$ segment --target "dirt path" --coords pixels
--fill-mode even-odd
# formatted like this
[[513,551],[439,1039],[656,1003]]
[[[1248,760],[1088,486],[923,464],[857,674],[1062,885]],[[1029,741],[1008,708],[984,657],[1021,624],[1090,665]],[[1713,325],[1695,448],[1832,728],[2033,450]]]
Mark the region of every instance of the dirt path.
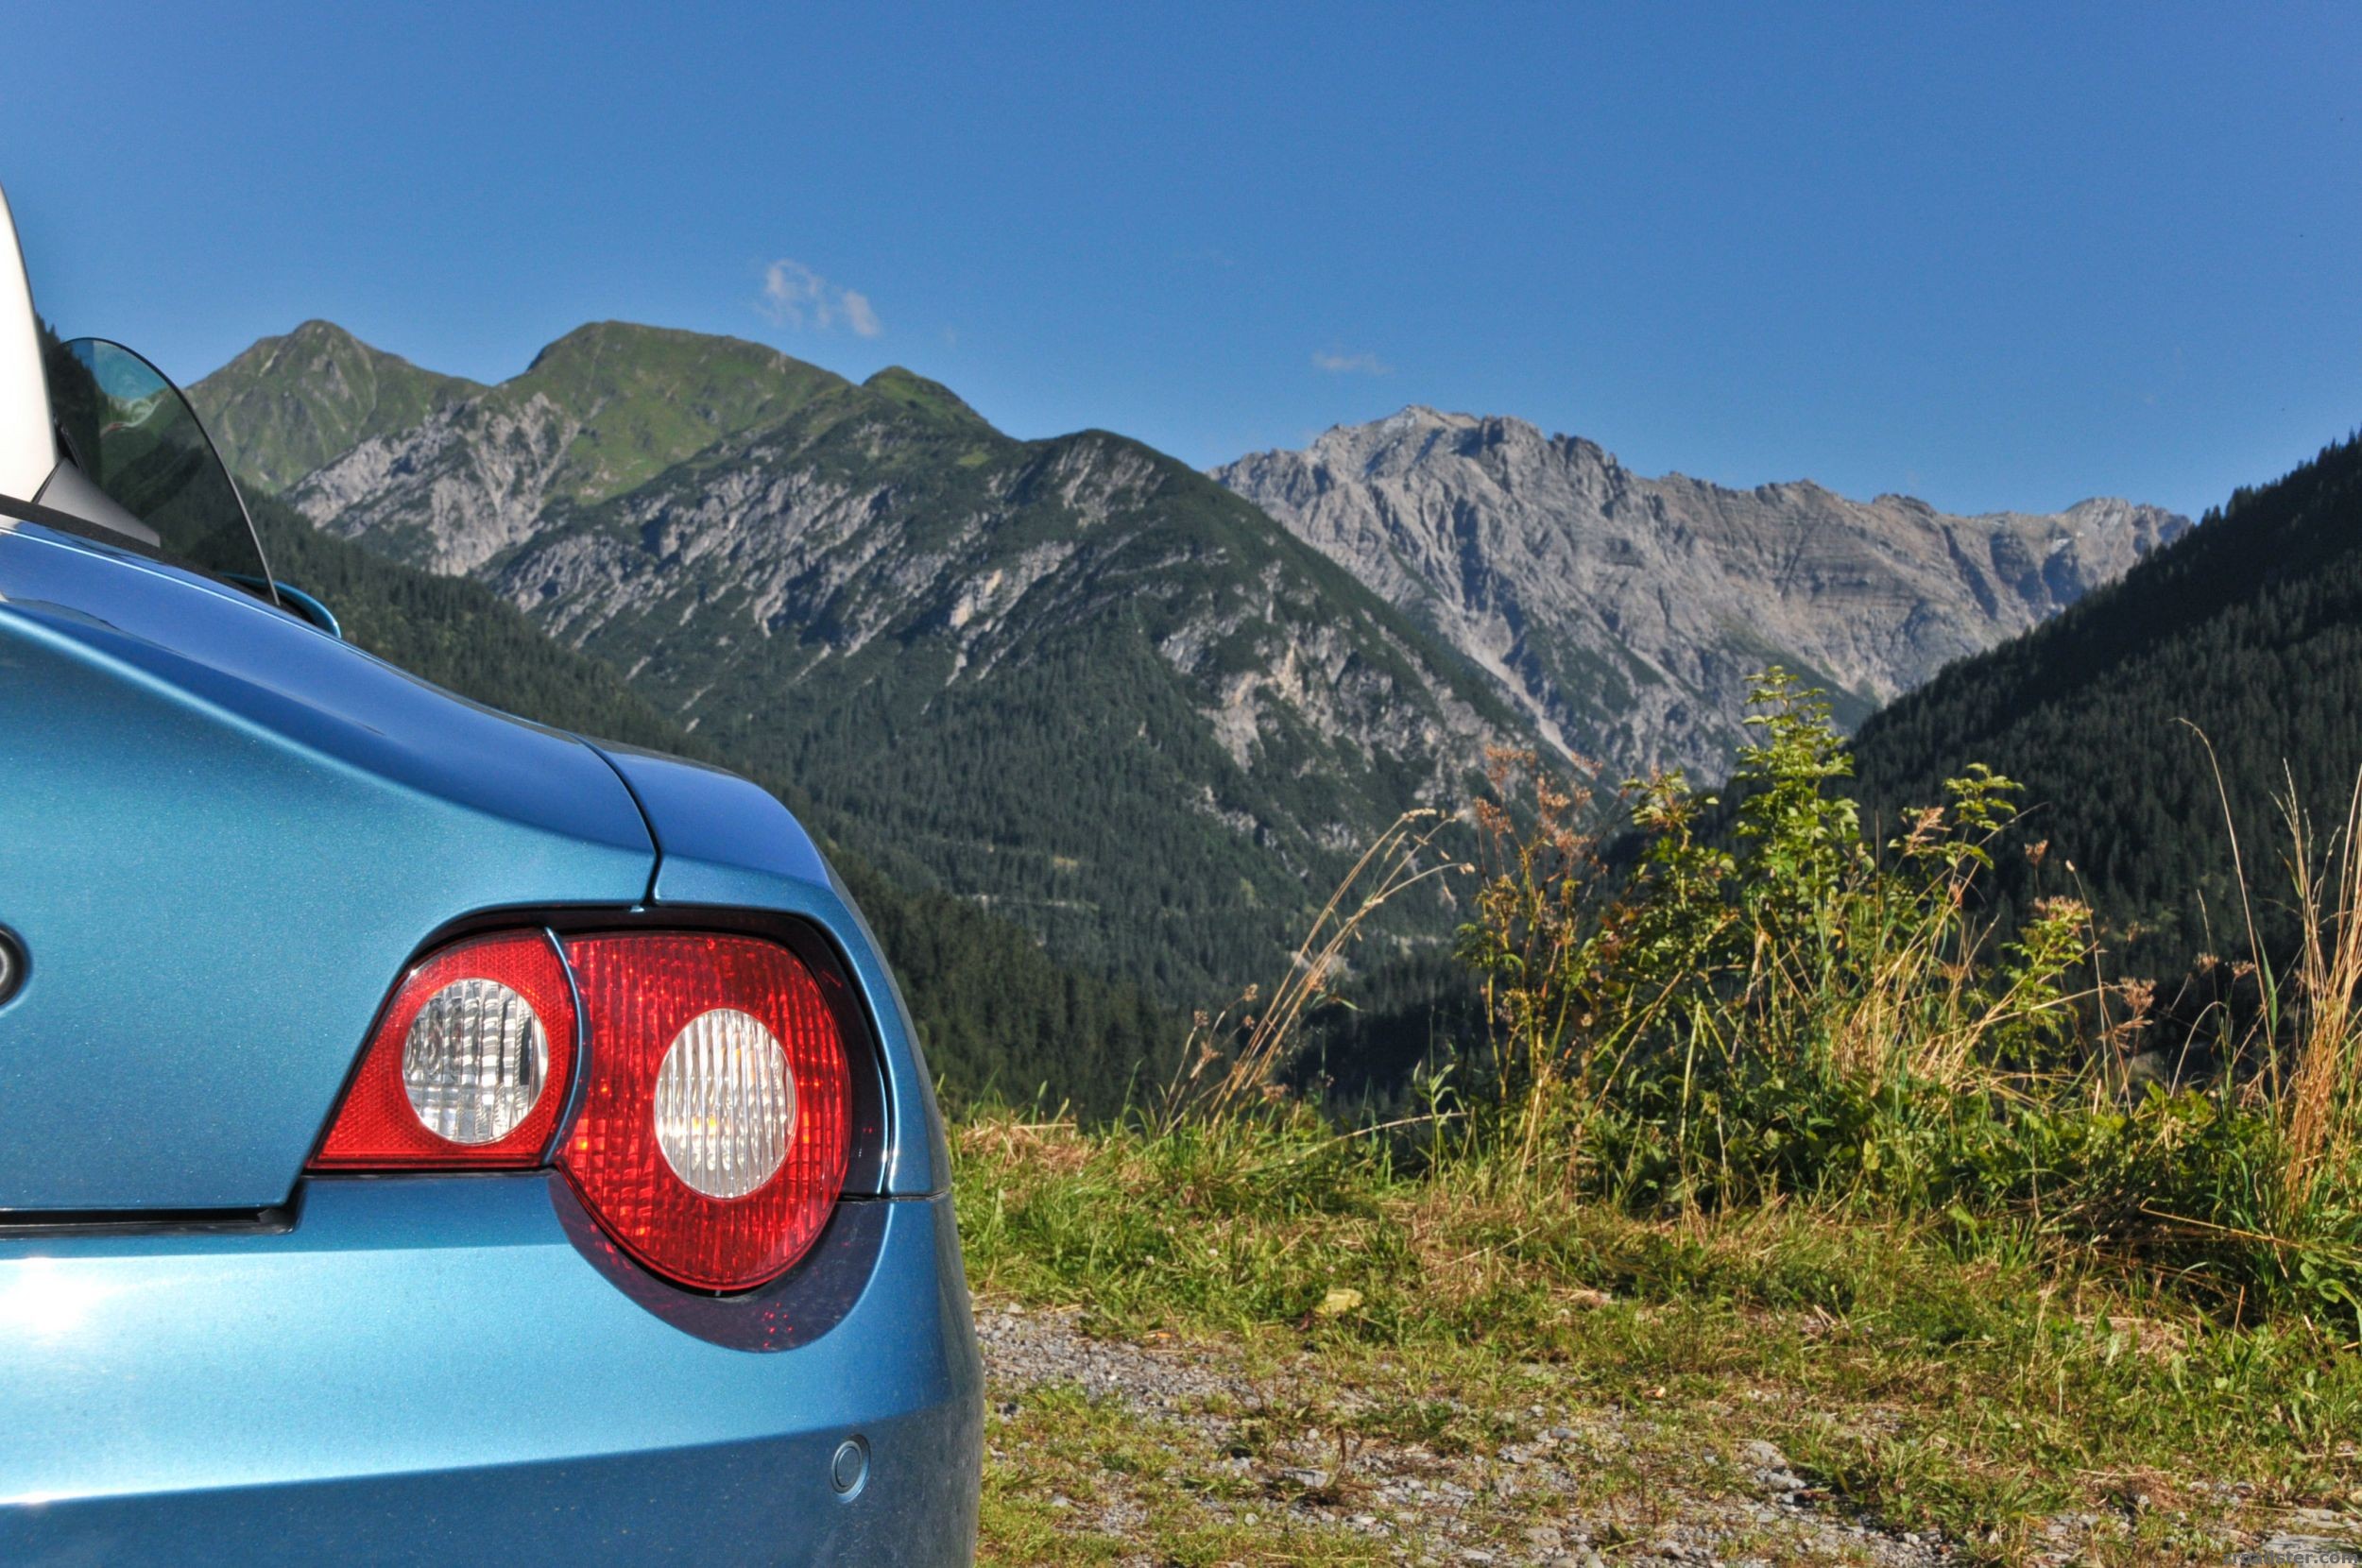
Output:
[[[977,1321],[995,1406],[994,1461],[1020,1478],[1047,1472],[1073,1481],[1075,1467],[1042,1463],[1073,1426],[1029,1419],[1029,1408],[1050,1393],[1129,1416],[1180,1461],[1179,1491],[1219,1525],[1287,1526],[1302,1548],[1332,1544],[1340,1560],[1560,1564],[1655,1561],[1704,1564],[1805,1560],[1916,1567],[1952,1560],[1947,1544],[1847,1517],[1790,1468],[1775,1447],[1739,1433],[1730,1453],[1643,1418],[1547,1402],[1483,1416],[1498,1440],[1481,1443],[1423,1441],[1390,1433],[1364,1398],[1319,1379],[1309,1363],[1249,1369],[1245,1356],[1224,1345],[1142,1345],[1094,1339],[1079,1330],[1076,1313],[988,1303]],[[1126,1544],[1117,1560],[1165,1561],[1157,1518],[1120,1465],[1048,1499],[1071,1512],[1075,1533]]]
[[[1258,1359],[1235,1343],[1119,1342],[1085,1334],[1078,1312],[983,1302],[976,1316],[991,1398],[987,1492],[1014,1514],[1039,1522],[1029,1545],[994,1552],[988,1508],[987,1561],[1514,1563],[1549,1565],[1840,1563],[1921,1568],[1996,1555],[1856,1516],[1748,1429],[1744,1407],[1658,1418],[1598,1406],[1568,1386],[1506,1408],[1445,1397],[1405,1412],[1396,1396],[1360,1388],[1308,1354]],[[2123,1518],[2063,1516],[2015,1557],[2029,1562],[2224,1561],[2244,1551],[2259,1561],[2362,1564],[2362,1522],[2353,1513],[2242,1508],[2220,1488],[2236,1522],[2228,1535],[2139,1529],[2145,1498],[2129,1499]]]

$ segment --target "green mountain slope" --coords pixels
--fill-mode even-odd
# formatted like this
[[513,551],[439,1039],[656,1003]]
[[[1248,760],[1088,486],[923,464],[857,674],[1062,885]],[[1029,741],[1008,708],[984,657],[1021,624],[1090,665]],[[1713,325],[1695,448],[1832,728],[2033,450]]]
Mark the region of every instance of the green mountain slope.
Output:
[[989,432],[989,424],[949,387],[899,366],[890,366],[874,374],[864,385],[869,391],[910,409],[946,422]]
[[248,481],[270,492],[282,488],[371,437],[412,428],[438,408],[485,389],[465,379],[426,371],[394,355],[373,349],[334,324],[311,319],[285,335],[263,338],[191,390],[192,399],[226,459]]
[[[1088,1114],[1111,1113],[1145,1076],[1162,1079],[1179,1044],[1179,1022],[1131,986],[1111,985],[1057,964],[1021,929],[942,892],[905,892],[838,844],[830,857],[855,895],[901,978],[934,1070],[955,1100],[994,1095],[1027,1104],[1045,1086]],[[557,645],[517,610],[476,583],[430,575],[325,534],[270,497],[249,498],[276,572],[317,594],[334,608],[351,640],[408,671],[482,703],[573,731],[727,765],[715,748],[665,719],[603,662]],[[762,780],[795,806],[803,806],[779,779]]]
[[1999,868],[2006,895],[2017,907],[2039,893],[2074,894],[2080,885],[2117,930],[2117,972],[2161,979],[2168,995],[2199,952],[2240,957],[2246,946],[2228,834],[2212,766],[2192,724],[2212,739],[2270,945],[2290,932],[2276,905],[2286,886],[2272,798],[2290,783],[2324,830],[2339,825],[2362,758],[2362,445],[2350,439],[2270,486],[2240,492],[2201,526],[2044,626],[1947,671],[1868,721],[1858,735],[1858,771],[1869,799],[1893,806],[1939,799],[1943,778],[1979,759],[2029,785],[2025,838],[2049,842],[2044,865],[2013,854]]
[[[433,400],[405,381],[410,396],[356,423],[339,393],[354,352],[260,354],[261,344],[189,390],[240,475],[264,490],[287,493],[307,514],[336,516],[342,531],[382,553],[445,574],[472,571],[534,531],[544,507],[599,501],[641,484],[726,436],[781,419],[813,400],[852,391],[841,377],[744,340],[608,322],[585,325],[545,348],[525,372],[493,388],[439,377]],[[286,340],[347,344],[370,365],[426,375],[317,322]]]
[[[325,530],[432,571],[474,575],[568,644],[603,659],[650,703],[733,762],[791,783],[816,826],[909,884],[933,886],[1018,920],[1058,954],[1186,1003],[1209,1002],[1267,973],[1363,844],[1409,806],[1463,801],[1490,743],[1536,744],[1533,733],[1458,656],[1238,496],[1148,447],[1100,431],[1026,443],[999,434],[949,390],[898,368],[859,386],[750,344],[607,323],[554,344],[524,375],[355,448],[292,485],[286,498]],[[1437,937],[1451,917],[1433,903],[1394,912],[1394,935]]]

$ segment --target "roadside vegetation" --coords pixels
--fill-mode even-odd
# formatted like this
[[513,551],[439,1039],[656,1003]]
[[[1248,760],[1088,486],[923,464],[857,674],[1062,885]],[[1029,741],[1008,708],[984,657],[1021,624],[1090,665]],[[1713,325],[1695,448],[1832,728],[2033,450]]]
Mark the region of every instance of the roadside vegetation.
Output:
[[[955,1133],[968,1270],[984,1303],[1074,1310],[1079,1331],[1230,1357],[1241,1370],[1228,1402],[1148,1441],[1138,1410],[1081,1387],[1002,1405],[987,1484],[987,1551],[1004,1560],[1389,1560],[1428,1551],[1398,1500],[1406,1453],[1447,1469],[1552,1444],[1583,1461],[1469,1491],[1453,1548],[1538,1559],[1643,1557],[1686,1508],[1708,1521],[1716,1556],[1785,1556],[1776,1509],[1715,1513],[1717,1496],[1757,1494],[1772,1457],[1785,1501],[1961,1560],[2184,1560],[2287,1534],[2340,1537],[2362,1499],[2362,858],[2353,813],[2325,832],[2286,802],[2277,886],[2251,845],[2252,888],[2301,933],[2293,946],[2227,959],[2253,1003],[2165,1033],[2148,984],[2118,974],[2063,857],[2012,830],[2017,786],[1975,768],[1898,825],[1869,827],[1846,792],[1850,761],[1820,697],[1773,673],[1758,692],[1755,739],[1720,804],[1669,775],[1635,783],[1621,803],[1641,847],[1604,857],[1593,801],[1526,757],[1499,757],[1474,827],[1413,816],[1376,845],[1275,984],[1200,1025],[1173,1082],[1115,1126],[1087,1129],[1044,1112],[976,1112]],[[1482,985],[1488,1029],[1423,1065],[1413,1114],[1355,1123],[1297,1090],[1302,1021],[1326,1003],[1371,912],[1427,879],[1446,880],[1468,912],[1457,955]],[[1143,1549],[1057,1513],[1046,1476],[1107,1467],[1127,1477]],[[2004,854],[2037,891],[2002,922],[1981,892]]]

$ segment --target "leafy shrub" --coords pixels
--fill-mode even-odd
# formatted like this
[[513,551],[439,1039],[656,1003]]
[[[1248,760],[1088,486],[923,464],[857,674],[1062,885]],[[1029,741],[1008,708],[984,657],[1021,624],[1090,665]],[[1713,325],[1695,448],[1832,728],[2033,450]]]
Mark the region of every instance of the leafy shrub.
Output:
[[2362,863],[2352,821],[2325,872],[2314,867],[2302,817],[2289,815],[2297,900],[2312,935],[2292,975],[2264,980],[2288,1027],[2292,1065],[2268,1048],[2265,1077],[2227,1071],[2202,1089],[2138,1082],[2129,1064],[2146,1023],[2131,985],[2105,986],[2090,912],[2075,899],[2042,899],[1999,940],[1976,894],[2015,813],[2016,784],[1980,766],[1946,782],[1943,804],[1908,812],[1897,837],[1869,843],[1856,803],[1839,792],[1851,765],[1823,699],[1775,670],[1761,680],[1728,811],[1671,773],[1631,783],[1625,805],[1647,844],[1628,875],[1609,869],[1589,828],[1589,801],[1521,755],[1493,758],[1498,799],[1479,810],[1485,871],[1459,952],[1486,986],[1492,1049],[1458,1085],[1466,1120],[1450,1153],[1654,1215],[1794,1198],[1940,1219],[1971,1243],[2019,1242],[2104,1256],[2205,1295],[2237,1316],[2277,1303],[2362,1325]]

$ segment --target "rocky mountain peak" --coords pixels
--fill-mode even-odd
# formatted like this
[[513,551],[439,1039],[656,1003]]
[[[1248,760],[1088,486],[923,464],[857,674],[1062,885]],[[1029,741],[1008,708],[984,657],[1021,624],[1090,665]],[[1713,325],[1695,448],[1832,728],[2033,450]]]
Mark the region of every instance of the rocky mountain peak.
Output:
[[2040,517],[1954,518],[1901,497],[1854,503],[1806,481],[1736,491],[1693,479],[1635,476],[1599,445],[1518,419],[1413,407],[1204,476],[1129,438],[1101,431],[1023,442],[998,434],[949,388],[898,366],[856,383],[760,344],[617,321],[570,332],[498,386],[432,375],[322,322],[260,345],[194,389],[239,465],[323,529],[436,572],[473,576],[721,748],[796,782],[848,843],[1018,916],[1055,946],[1111,966],[1151,955],[1161,983],[1204,995],[1240,952],[1281,942],[1359,847],[1408,805],[1463,801],[1488,745],[1557,745],[1621,775],[1664,760],[1719,775],[1736,739],[1748,673],[1776,660],[1834,691],[1847,718],[2115,575],[2182,520],[2110,501]]
[[1216,476],[1452,642],[1569,750],[1627,770],[1668,762],[1719,775],[1740,734],[1749,675],[1774,661],[1830,690],[1841,715],[1855,719],[1959,657],[2031,626],[2189,526],[2186,518],[2121,501],[2089,501],[2058,514],[1947,515],[1913,497],[1854,502],[1805,479],[1738,490],[1675,473],[1652,480],[1631,472],[1600,444],[1504,417],[1445,413],[1415,404],[1379,421],[1328,430],[1306,451],[1258,452],[1214,470]]
[[2105,537],[2122,535],[2144,541],[2142,554],[2186,533],[2191,525],[2187,518],[2161,507],[2111,497],[2082,500],[2060,515],[2069,529],[2079,537]]
[[[1020,442],[997,433],[947,386],[898,366],[861,384],[744,341],[606,321],[562,336],[515,378],[440,403],[326,455],[282,492],[318,528],[410,565],[487,584],[568,645],[606,660],[649,700],[730,757],[794,784],[821,827],[904,873],[1009,912],[1063,951],[1191,998],[1221,993],[1248,961],[1294,938],[1361,847],[1412,804],[1465,802],[1490,745],[1533,746],[1534,731],[1451,651],[1231,491],[1139,441],[1102,430]],[[300,376],[263,389],[212,381],[214,392],[313,406],[322,391]]]
[[[1498,452],[1540,453],[1555,440],[1526,421],[1507,417],[1448,413],[1414,403],[1381,420],[1361,425],[1331,427],[1303,455],[1333,474],[1376,480],[1408,473],[1441,455],[1480,462]],[[1575,441],[1570,455],[1596,463],[1606,455],[1589,443]]]

